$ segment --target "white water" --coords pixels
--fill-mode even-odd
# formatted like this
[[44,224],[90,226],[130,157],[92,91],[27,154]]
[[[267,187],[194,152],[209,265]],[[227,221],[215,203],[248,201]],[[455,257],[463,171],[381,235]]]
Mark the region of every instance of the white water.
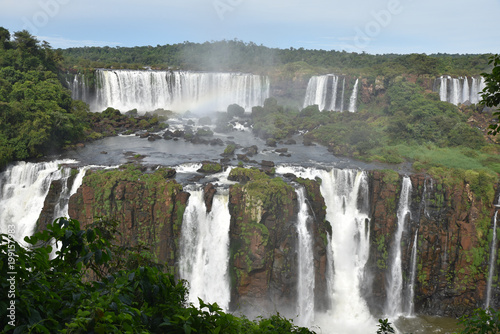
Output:
[[45,198],[49,190],[52,181],[67,178],[69,175],[69,168],[60,168],[60,164],[75,163],[74,159],[58,161],[35,163],[20,162],[7,168],[7,170],[0,174],[0,229],[1,233],[7,233],[8,229],[8,225],[15,225],[15,230],[14,237],[18,242],[23,243],[24,238],[33,234],[38,219],[44,204]]
[[68,180],[71,173],[71,169],[65,168],[62,172],[63,188],[59,200],[54,209],[54,214],[53,218],[54,220],[61,217],[69,217],[68,208],[69,201],[70,197],[76,193],[78,189],[81,185],[86,172],[91,166],[86,166],[80,168],[73,182],[71,189],[68,188]]
[[78,95],[86,102],[90,104],[93,111],[101,111],[110,106],[124,112],[135,108],[140,112],[153,111],[159,108],[181,112],[190,111],[197,112],[226,111],[229,104],[237,103],[249,112],[253,106],[262,106],[265,99],[269,97],[270,83],[268,77],[244,73],[220,73],[179,71],[109,70],[101,69],[96,71],[97,90],[95,99],[92,99],[88,93],[84,95],[80,94],[81,84],[74,83],[72,87],[74,96]]
[[351,97],[350,98],[349,111],[352,112],[356,112],[356,104],[358,92],[358,80],[360,79],[356,79],[356,80]]
[[439,93],[441,101],[449,102],[455,105],[464,103],[468,101],[474,105],[482,100],[481,96],[483,88],[485,87],[484,78],[471,77],[471,84],[468,77],[462,77],[454,78],[450,76],[444,75],[437,79],[437,83],[439,86]]
[[[304,101],[304,108],[311,105],[318,105],[320,111],[324,110],[344,111],[345,89],[345,82],[346,78],[342,76],[342,81],[340,81],[341,77],[334,74],[327,74],[329,75],[313,76],[309,80]],[[356,107],[358,91],[358,79],[356,79],[349,102],[349,111],[353,112],[356,111]],[[341,82],[342,87],[338,87]]]
[[329,244],[331,248],[327,253],[329,257],[328,262],[330,266],[327,271],[331,303],[331,311],[326,314],[316,314],[315,323],[321,327],[323,333],[341,333],[362,334],[376,331],[376,321],[370,313],[366,302],[361,294],[361,284],[363,279],[365,266],[369,256],[369,242],[370,236],[368,210],[368,184],[367,175],[363,172],[352,170],[343,170],[335,169],[328,171],[314,169],[279,166],[276,172],[280,174],[293,173],[298,176],[311,179],[321,178],[321,192],[325,200],[327,214],[326,219],[331,223],[333,232]]
[[397,215],[398,221],[397,231],[394,237],[394,247],[392,248],[391,255],[389,285],[387,289],[387,299],[385,309],[386,316],[393,318],[403,314],[403,285],[402,262],[401,241],[405,226],[406,216],[411,213],[409,208],[412,188],[410,177],[404,177],[403,180]]
[[299,204],[299,211],[297,220],[298,242],[298,262],[299,268],[298,273],[297,302],[298,326],[310,327],[314,319],[314,293],[315,277],[313,253],[313,240],[307,226],[310,219],[308,208],[305,198],[304,190],[302,187],[296,190]]
[[414,317],[414,309],[415,287],[416,278],[417,264],[417,258],[418,236],[418,228],[415,233],[411,256],[411,263],[410,265],[411,269],[410,280],[408,286],[408,300],[407,298],[406,316],[410,317]]
[[213,206],[211,212],[207,214],[202,190],[190,191],[190,197],[184,215],[180,239],[181,251],[179,264],[180,276],[190,283],[188,301],[198,306],[198,298],[210,303],[216,302],[223,310],[228,310],[230,299],[230,290],[228,269],[229,249],[229,233],[230,217],[228,207],[228,195],[215,194],[213,201]]
[[493,227],[493,235],[491,247],[490,251],[489,272],[487,284],[486,297],[485,308],[490,307],[491,295],[492,284],[494,275],[495,264],[497,251],[497,230],[496,232],[497,226],[497,220],[498,210],[496,210],[493,221],[494,222]]

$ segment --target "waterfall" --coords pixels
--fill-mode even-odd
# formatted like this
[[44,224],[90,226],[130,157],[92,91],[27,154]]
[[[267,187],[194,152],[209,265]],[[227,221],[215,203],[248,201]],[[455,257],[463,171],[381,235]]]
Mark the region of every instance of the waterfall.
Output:
[[358,80],[360,79],[356,79],[352,94],[350,98],[349,111],[352,112],[356,112],[356,104],[358,92]]
[[328,247],[327,254],[328,258],[327,273],[328,290],[331,294],[331,311],[329,315],[316,315],[316,321],[327,328],[332,329],[334,333],[361,333],[372,332],[376,321],[371,315],[366,302],[361,293],[361,286],[364,275],[365,266],[369,257],[370,238],[369,219],[369,198],[368,177],[364,171],[333,169],[329,171],[306,168],[300,168],[281,166],[276,171],[280,174],[292,173],[303,178],[314,179],[318,177],[322,180],[320,189],[326,205],[326,219],[331,223],[333,232],[328,241]]
[[61,217],[69,217],[68,210],[68,206],[70,197],[76,193],[78,189],[81,185],[86,172],[91,166],[86,166],[79,168],[78,172],[73,181],[71,188],[68,187],[68,180],[71,174],[71,169],[67,168],[63,169],[62,174],[63,188],[60,195],[59,200],[56,205],[54,209],[54,214],[53,218],[54,220]]
[[495,264],[497,252],[497,218],[498,210],[496,209],[493,221],[493,236],[490,251],[489,272],[487,284],[486,297],[485,308],[490,308],[491,295],[492,283],[494,275]]
[[[361,283],[364,273],[364,269],[369,256],[369,228],[367,228],[368,213],[368,180],[365,173],[352,170],[339,170],[335,169],[328,173],[323,173],[321,189],[327,206],[327,220],[331,222],[333,231],[331,243],[333,254],[334,276],[331,280],[334,293],[332,297],[333,320],[337,324],[336,328],[345,328],[345,326],[352,326],[352,322],[358,322],[358,325],[366,324],[372,321],[366,302],[361,295]],[[357,202],[359,198],[363,199],[361,203]]]
[[[344,111],[345,89],[346,80],[345,76],[340,76],[333,74],[326,74],[328,75],[316,76],[312,76],[309,80],[304,101],[304,108],[311,105],[317,105],[321,111],[323,110]],[[353,112],[356,111],[356,107],[358,91],[358,79],[356,79],[349,102],[349,111]],[[340,79],[342,80],[341,87],[339,87]]]
[[6,234],[8,225],[15,225],[15,230],[14,237],[21,244],[26,236],[31,236],[35,229],[37,221],[41,212],[52,181],[57,180],[63,180],[68,178],[70,174],[70,168],[61,168],[60,164],[74,163],[74,160],[62,160],[58,161],[36,163],[20,162],[7,168],[7,170],[0,174],[0,231]]
[[[449,102],[455,105],[462,104],[468,102],[475,104],[479,103],[481,100],[481,93],[485,86],[483,77],[472,77],[469,84],[469,77],[463,77],[453,78],[450,76],[444,75],[437,79],[435,86],[434,91],[439,91],[440,99],[442,101]],[[439,85],[439,90],[436,89]]]
[[296,190],[299,206],[299,210],[297,222],[298,240],[298,264],[299,268],[298,272],[297,303],[298,325],[302,326],[310,326],[314,318],[314,296],[315,274],[313,254],[313,240],[307,226],[310,218],[303,188],[302,187]]
[[402,296],[403,285],[402,266],[401,241],[405,226],[405,221],[408,214],[410,214],[410,209],[409,209],[411,193],[411,181],[409,177],[404,177],[403,180],[397,215],[398,220],[397,223],[398,224],[396,233],[394,239],[394,244],[391,254],[391,259],[389,285],[387,289],[387,300],[385,310],[385,314],[390,317],[396,317],[402,314]]
[[463,81],[462,96],[461,101],[464,102],[469,101],[469,103],[471,98],[470,95],[470,90],[469,86],[468,79],[467,77],[464,77]]
[[410,317],[414,316],[414,308],[415,286],[416,279],[417,263],[417,258],[418,236],[418,228],[415,233],[414,241],[413,243],[411,257],[411,263],[410,265],[411,269],[410,280],[408,285],[408,289],[407,308],[406,306],[407,313],[406,315]]
[[183,218],[180,241],[181,249],[179,267],[181,277],[189,282],[189,292],[188,301],[198,306],[198,298],[210,303],[216,302],[221,308],[227,311],[229,306],[230,296],[228,263],[229,259],[229,236],[230,216],[228,206],[228,194],[216,194],[213,199],[213,204],[211,212],[207,214],[202,190],[190,191],[190,197]]
[[450,103],[457,105],[463,102],[461,99],[462,95],[462,87],[460,84],[460,80],[457,78],[451,78],[452,83],[451,88],[451,96]]
[[[339,77],[334,75],[332,85],[332,90],[331,103],[329,109],[331,110],[335,110],[337,104],[338,88]],[[342,99],[343,97],[343,92],[342,94]],[[344,79],[345,81],[345,78]]]
[[[96,87],[95,99],[88,94],[80,98],[92,106],[92,111],[101,111],[111,106],[124,112],[135,108],[140,112],[153,111],[157,109],[164,109],[183,112],[187,110],[194,111],[226,111],[229,104],[237,103],[249,112],[253,106],[262,106],[265,99],[269,97],[270,82],[268,76],[264,76],[242,73],[229,73],[174,71],[128,70],[112,70],[100,69],[95,71],[96,81]],[[78,85],[74,83],[71,87],[74,97],[79,97]],[[76,82],[82,81],[83,74],[81,78],[75,77]]]
[[448,76],[442,76],[440,79],[440,90],[439,92],[441,101],[447,101],[448,91],[447,85],[448,83],[448,78],[451,78]]

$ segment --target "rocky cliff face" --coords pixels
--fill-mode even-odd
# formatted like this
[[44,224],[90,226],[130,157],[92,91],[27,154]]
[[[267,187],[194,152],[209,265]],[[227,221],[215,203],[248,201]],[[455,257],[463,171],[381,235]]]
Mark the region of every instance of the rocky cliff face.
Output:
[[[247,310],[256,307],[272,312],[276,305],[295,305],[297,281],[297,238],[296,223],[298,208],[295,189],[280,178],[271,178],[261,171],[238,168],[232,171],[229,178],[235,180],[250,180],[242,184],[233,185],[230,190],[230,200],[231,226],[230,230],[231,250],[230,267],[232,271],[232,305],[234,309]],[[316,277],[316,304],[319,309],[326,307],[326,239],[326,228],[324,202],[319,191],[318,182],[307,180],[303,180],[311,206],[311,216],[315,217],[313,224],[314,247],[315,251],[314,265]]]
[[[411,253],[417,232],[417,263],[415,291],[415,313],[453,316],[459,316],[484,305],[488,275],[489,252],[491,244],[488,238],[492,224],[490,219],[494,214],[492,203],[478,198],[471,190],[470,184],[464,181],[450,186],[424,175],[416,174],[411,176],[412,189],[411,196],[411,214],[406,217],[402,243],[402,255],[404,286],[404,295],[407,295],[410,282],[411,264]],[[401,189],[400,179],[374,170],[371,174],[372,203],[371,236],[372,240],[369,264],[367,268],[367,294],[371,309],[380,312],[383,305],[378,301],[385,300],[388,283],[389,255],[394,246],[394,236],[397,226],[397,207]]]
[[69,205],[69,214],[71,218],[79,220],[83,225],[92,223],[96,217],[110,218],[120,222],[118,229],[121,235],[117,240],[123,245],[134,246],[140,244],[147,245],[159,263],[167,263],[169,268],[174,269],[178,251],[178,243],[184,210],[190,194],[182,191],[182,186],[170,179],[164,178],[172,175],[168,171],[160,169],[151,174],[147,174],[132,166],[118,170],[106,170],[88,171],[81,186],[76,194],[71,197]]
[[[229,178],[237,182],[229,191],[229,208],[231,216],[230,233],[231,309],[244,310],[256,307],[259,314],[264,310],[275,310],[275,305],[295,305],[297,280],[297,234],[295,226],[297,219],[298,205],[295,187],[301,186],[305,188],[311,216],[313,220],[315,287],[315,306],[317,310],[329,309],[327,281],[327,237],[332,234],[330,225],[325,219],[327,205],[320,191],[320,180],[303,180],[287,174],[284,179],[271,177],[255,169],[234,168]],[[411,214],[407,216],[401,245],[404,283],[403,295],[407,297],[410,280],[412,247],[417,233],[417,253],[415,291],[415,313],[420,314],[458,316],[484,305],[492,234],[491,227],[495,208],[492,204],[493,185],[488,185],[489,196],[476,189],[477,185],[470,179],[452,183],[445,179],[433,179],[421,173],[410,176],[412,187],[410,205]],[[171,177],[172,173],[162,170],[147,174],[135,168],[129,167],[120,170],[108,171],[89,171],[77,193],[70,199],[69,208],[70,217],[89,224],[97,217],[108,217],[120,221],[121,243],[125,245],[147,244],[158,260],[175,269],[179,260],[178,245],[183,215],[189,196]],[[389,280],[390,254],[394,247],[394,235],[397,228],[397,210],[401,192],[402,176],[393,171],[369,171],[370,225],[370,258],[365,269],[363,292],[373,314],[382,314]],[[500,292],[497,286],[498,268],[497,264],[491,305],[500,305]],[[204,191],[208,209],[212,200],[214,186],[207,184]],[[45,215],[50,215],[50,203],[46,202]],[[54,185],[55,192],[61,187]]]

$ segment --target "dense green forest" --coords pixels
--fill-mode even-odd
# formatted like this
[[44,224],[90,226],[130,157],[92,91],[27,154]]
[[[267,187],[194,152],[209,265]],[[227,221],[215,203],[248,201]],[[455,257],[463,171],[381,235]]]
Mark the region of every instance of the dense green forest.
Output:
[[134,47],[87,47],[58,50],[65,57],[61,64],[64,69],[71,70],[90,68],[118,68],[139,69],[146,66],[161,69],[172,69],[218,71],[243,71],[255,73],[265,73],[290,69],[311,68],[318,72],[331,72],[371,76],[375,75],[394,76],[401,73],[439,75],[443,74],[458,75],[478,75],[488,69],[488,55],[452,55],[442,54],[430,55],[420,54],[398,55],[394,54],[374,55],[363,53],[350,53],[342,51],[309,50],[302,48],[276,49],[236,40],[196,43],[185,42],[180,44]]
[[39,156],[58,149],[67,143],[80,139],[83,134],[82,120],[86,111],[86,105],[80,101],[72,101],[70,92],[62,86],[58,78],[57,63],[61,58],[60,52],[54,52],[47,43],[40,43],[26,31],[15,32],[11,40],[10,32],[0,27],[0,167],[12,160],[20,160]]
[[39,41],[26,31],[15,32],[12,36],[8,30],[0,27],[0,169],[11,161],[24,160],[58,152],[62,148],[77,142],[116,134],[113,127],[117,124],[130,123],[127,127],[133,129],[141,126],[147,128],[158,126],[159,119],[145,117],[141,120],[116,115],[112,110],[102,113],[90,113],[85,102],[71,99],[71,92],[61,84],[60,64],[62,60],[61,52],[53,50],[48,43]]

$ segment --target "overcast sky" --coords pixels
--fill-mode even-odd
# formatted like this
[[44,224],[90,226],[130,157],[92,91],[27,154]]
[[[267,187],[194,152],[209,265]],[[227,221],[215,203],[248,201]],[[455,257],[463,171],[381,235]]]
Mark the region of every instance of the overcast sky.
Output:
[[201,42],[228,39],[236,39],[272,47],[355,51],[375,54],[390,53],[500,53],[500,0],[285,0],[99,0],[0,0],[0,25],[12,32],[27,29],[41,40],[46,40],[55,48],[64,48],[78,46],[133,46],[174,44],[186,41]]

